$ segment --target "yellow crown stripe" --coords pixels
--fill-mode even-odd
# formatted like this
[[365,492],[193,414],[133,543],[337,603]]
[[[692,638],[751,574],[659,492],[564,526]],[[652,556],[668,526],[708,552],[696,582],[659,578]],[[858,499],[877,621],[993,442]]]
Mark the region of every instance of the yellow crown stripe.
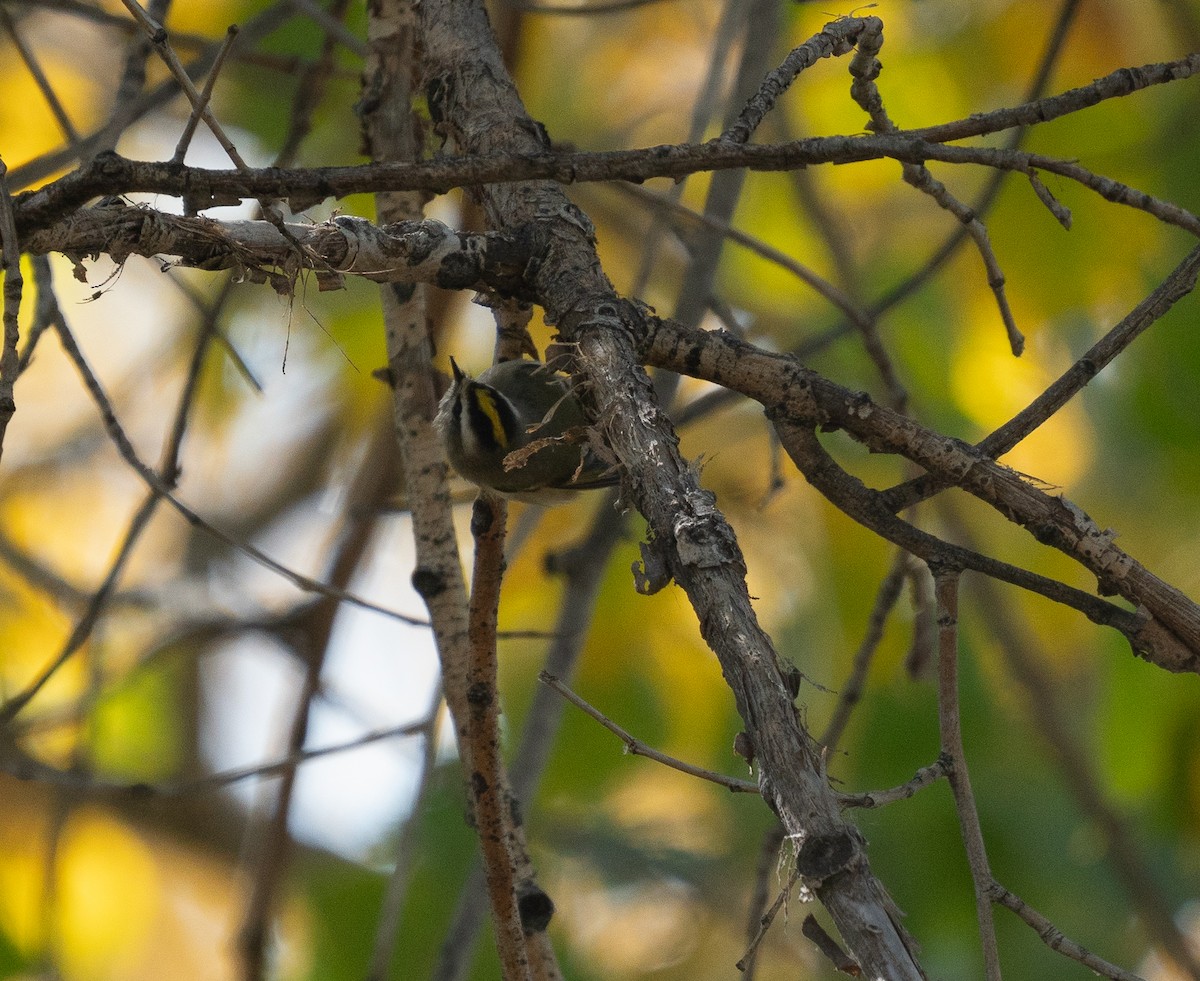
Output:
[[475,387],[472,392],[476,405],[491,424],[493,437],[497,446],[507,450],[509,442],[501,417],[498,405],[492,392],[480,387]]

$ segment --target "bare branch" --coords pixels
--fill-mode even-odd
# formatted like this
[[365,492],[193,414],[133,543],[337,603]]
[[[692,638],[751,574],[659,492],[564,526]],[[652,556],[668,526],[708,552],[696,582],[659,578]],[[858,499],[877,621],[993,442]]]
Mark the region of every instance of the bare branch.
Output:
[[[1169,311],[1179,300],[1193,292],[1200,272],[1200,246],[1196,246],[1155,289],[1041,394],[1015,416],[977,444],[977,449],[993,458],[1003,456],[1055,414],[1139,336]],[[948,484],[932,475],[926,475],[881,493],[889,509],[898,511],[932,495]]]
[[992,880],[976,804],[972,790],[962,738],[958,682],[958,588],[960,573],[956,569],[934,568],[939,628],[938,711],[939,729],[942,755],[949,761],[948,774],[975,891],[976,908],[987,978],[991,981],[1000,981],[1001,971],[989,890]]
[[831,749],[838,745],[854,708],[862,697],[867,672],[882,639],[887,618],[899,598],[911,556],[903,550],[897,550],[892,565],[876,593],[876,597],[868,618],[867,630],[854,657],[850,676],[841,687],[833,715],[820,739],[822,745]]
[[759,786],[752,782],[734,778],[684,762],[654,749],[632,735],[574,692],[557,678],[543,670],[539,675],[539,680],[586,713],[619,738],[625,746],[626,752],[648,758],[684,773],[721,785],[734,792],[759,794]]
[[201,116],[208,109],[216,81],[226,58],[234,45],[238,32],[236,26],[230,26],[226,34],[225,40],[219,49],[201,91],[171,159],[173,163],[179,164],[183,162]]
[[848,955],[820,924],[813,915],[809,914],[805,918],[802,925],[802,931],[831,963],[834,968],[840,972],[855,977],[862,977],[862,969],[855,960]]
[[468,743],[461,748],[469,765],[468,788],[477,829],[505,981],[532,978],[532,958],[519,907],[519,889],[521,873],[532,874],[515,816],[518,811],[501,754],[500,716],[496,630],[504,556],[507,507],[502,500],[482,493],[473,505],[472,530],[475,541],[475,559],[469,603],[471,658],[465,682],[469,709],[468,718],[459,723],[460,738],[466,736]]
[[188,780],[160,783],[126,783],[111,781],[75,769],[67,770],[58,769],[24,753],[0,736],[0,771],[22,780],[35,780],[76,792],[110,799],[120,796],[135,798],[154,797],[176,797],[211,793],[214,789],[232,785],[246,780],[273,777],[315,759],[351,751],[382,741],[419,735],[425,731],[426,722],[422,721],[370,731],[344,742],[316,748],[308,748],[268,762],[225,770]]
[[766,77],[759,90],[744,109],[735,123],[721,137],[721,141],[741,144],[746,142],[783,93],[802,72],[824,58],[841,56],[853,50],[865,35],[881,34],[882,22],[876,17],[850,17],[840,18],[828,24],[817,34],[791,52],[780,67]]
[[447,289],[493,290],[515,298],[529,297],[524,269],[544,242],[533,228],[478,235],[456,232],[437,220],[407,220],[379,226],[361,218],[340,215],[318,225],[245,220],[219,222],[209,218],[171,215],[143,207],[128,207],[118,201],[81,210],[54,228],[32,235],[25,248],[36,255],[55,250],[77,257],[104,253],[120,263],[131,255],[153,256],[176,255],[189,264],[211,270],[232,268],[240,277],[268,281],[282,291],[290,292],[301,270],[358,275],[375,282],[428,283]]
[[1048,947],[1084,965],[1102,976],[1118,981],[1146,981],[1141,976],[1121,968],[1097,956],[1068,938],[1045,917],[1015,894],[997,882],[992,882],[991,893],[994,901],[1010,909],[1035,930]]
[[[799,870],[827,907],[851,949],[868,970],[901,981],[922,977],[894,906],[869,868],[860,836],[842,819],[824,774],[818,750],[801,725],[788,687],[794,680],[754,616],[744,578],[744,564],[731,529],[677,451],[677,439],[652,394],[649,380],[637,366],[631,339],[646,325],[635,307],[618,297],[599,266],[588,221],[551,183],[488,185],[480,194],[494,227],[540,222],[549,228],[557,243],[533,276],[547,315],[575,349],[591,410],[627,474],[633,500],[649,521],[656,551],[696,608],[703,636],[721,661],[755,745],[763,795],[793,834],[804,837],[798,858]],[[430,106],[436,127],[452,149],[471,154],[506,152],[527,159],[546,151],[545,143],[514,93],[480,5],[467,0],[423,0],[418,10],[424,32],[427,84],[436,84],[437,97]],[[497,117],[512,123],[497,127]]]
[[[804,933],[843,971],[906,981],[925,977],[899,910],[871,869],[853,809],[908,799],[945,775],[950,780],[973,881],[988,978],[1000,978],[991,902],[1013,907],[1052,947],[1113,978],[1132,979],[1065,938],[992,879],[967,769],[958,706],[957,578],[967,568],[1027,589],[1121,632],[1134,651],[1167,670],[1200,672],[1200,605],[1140,565],[1082,507],[998,462],[1189,291],[1200,274],[1200,249],[1039,398],[975,447],[906,415],[905,389],[881,336],[880,311],[925,277],[967,237],[974,239],[1015,352],[1021,344],[982,217],[1006,173],[1022,174],[1035,198],[1066,228],[1072,215],[1055,195],[1067,181],[1200,237],[1199,216],[1070,160],[1018,149],[1027,127],[1200,72],[1200,55],[1118,72],[1060,95],[1039,98],[1080,0],[1054,4],[1055,27],[1025,104],[908,132],[894,126],[876,82],[883,25],[877,17],[840,17],[767,72],[779,10],[774,0],[729,0],[688,143],[597,153],[555,152],[543,125],[526,115],[479,0],[378,0],[368,5],[366,46],[344,24],[350,0],[280,0],[243,32],[236,61],[299,67],[277,167],[231,170],[188,168],[181,161],[220,72],[218,46],[183,40],[202,55],[185,70],[162,29],[171,0],[124,0],[174,75],[146,91],[147,42],[130,44],[108,123],[80,137],[62,111],[63,146],[0,178],[0,241],[6,273],[3,350],[0,354],[0,438],[13,409],[13,383],[52,324],[106,428],[86,424],[87,452],[110,440],[146,489],[99,590],[81,592],[17,548],[6,551],[19,573],[72,605],[77,628],[33,686],[0,708],[0,769],[59,787],[127,799],[138,790],[97,781],[80,755],[77,775],[33,762],[24,742],[90,718],[103,692],[97,681],[64,711],[15,719],[118,599],[116,584],[149,516],[163,500],[200,529],[208,526],[174,494],[183,438],[208,342],[222,337],[210,318],[195,349],[158,469],[142,462],[45,284],[23,352],[16,336],[22,250],[44,271],[54,250],[83,265],[99,254],[123,263],[132,254],[266,284],[293,299],[298,286],[341,287],[350,275],[381,284],[388,366],[371,373],[389,386],[417,552],[413,583],[429,608],[473,818],[487,856],[487,875],[462,887],[492,903],[506,981],[557,981],[560,973],[544,929],[553,905],[536,884],[500,750],[495,626],[502,567],[503,508],[479,505],[476,582],[468,608],[441,451],[430,423],[438,382],[432,359],[441,327],[427,306],[425,284],[478,292],[498,314],[501,353],[529,351],[531,310],[561,341],[590,421],[619,464],[623,507],[636,507],[648,521],[636,582],[648,589],[674,580],[688,596],[745,725],[735,749],[750,763],[758,784],[701,771],[657,754],[560,685],[536,686],[542,713],[523,741],[516,786],[531,798],[564,695],[596,717],[634,751],[762,799],[779,819],[763,854],[788,841],[788,887],[767,913],[769,870],[761,870],[747,955],[739,965],[750,978],[766,927],[796,882],[826,905],[834,928],[806,919]],[[897,546],[822,745],[809,734],[798,669],[781,657],[757,618],[738,539],[679,447],[666,411],[674,371],[716,383],[724,393],[696,404],[697,414],[726,399],[754,398],[767,410],[774,487],[780,448],[838,509]],[[909,181],[954,217],[960,229],[904,287],[868,309],[853,249],[828,232],[838,284],[729,225],[748,173],[893,160]],[[845,729],[915,555],[937,570],[940,757],[898,788],[854,795],[833,790],[825,765]],[[155,640],[148,661],[183,631],[194,649],[243,629],[262,629],[290,644],[284,620],[313,644],[285,758],[252,771],[281,777],[244,926],[245,975],[261,977],[278,885],[286,865],[291,784],[303,761],[310,705],[327,694],[320,664],[340,600],[379,610],[345,592],[379,508],[375,499],[351,508],[328,588],[293,572],[227,534],[210,533],[322,599],[278,617],[185,616]],[[757,348],[744,341],[741,299],[716,295],[718,260],[727,240],[739,241],[812,287],[857,330],[888,391],[875,401],[766,348],[789,341],[768,333]],[[677,296],[678,322],[657,319],[639,299],[618,295],[600,263],[593,224],[558,185],[681,178],[711,173],[704,216],[693,216],[648,189],[620,189],[656,206],[635,296]],[[1096,579],[1096,594],[984,555],[949,521],[950,543],[901,510],[947,487],[959,488],[1065,556]],[[797,76],[823,58],[848,56],[853,96],[874,132],[751,145]],[[297,151],[338,76],[339,47],[368,54],[358,114],[371,164],[314,168],[295,166]],[[1106,836],[1114,866],[1154,944],[1197,973],[1184,937],[1083,766],[1070,788]],[[115,202],[133,192],[178,196],[190,214],[239,201],[285,199],[297,211],[352,194],[375,193],[379,224],[343,215],[322,223],[232,222],[172,216]],[[192,116],[174,159],[150,164],[105,152],[148,110],[182,87],[190,93]],[[918,477],[881,492],[853,476],[817,435],[839,431]],[[555,656],[570,671],[603,569],[579,574],[552,636]],[[408,869],[399,860],[377,930],[371,977],[383,981],[392,953]],[[269,28],[299,14],[321,54],[292,60],[252,50]],[[460,232],[420,218],[428,196],[457,188],[469,202]],[[736,72],[740,87],[720,138],[698,143],[714,116],[712,95]],[[45,8],[105,21],[108,42],[129,36],[129,24],[72,0],[44,0]],[[466,963],[475,933],[467,900],[446,943],[460,947],[438,970]],[[31,6],[14,0],[0,14],[55,111],[55,95],[9,13]],[[952,164],[989,183],[977,209],[953,195]],[[668,210],[684,248],[650,279]],[[597,555],[608,556],[621,521],[596,522]],[[424,724],[426,780],[433,768],[433,712]],[[194,782],[188,792],[252,775],[241,771]],[[738,22],[747,22],[736,62],[728,58]],[[709,310],[728,330],[696,330]],[[45,180],[47,185],[10,199],[7,189]],[[654,392],[641,364],[665,369]],[[999,132],[1007,145],[962,145]],[[772,140],[791,136],[774,112]],[[49,450],[26,473],[40,478]],[[210,66],[204,93],[191,84]],[[645,2],[618,0],[592,12]],[[813,192],[804,211],[823,211]]]
[[[152,19],[136,0],[122,0],[122,2],[142,28],[181,89],[189,100],[195,113],[199,114],[231,160],[240,171],[246,171],[248,167],[208,106],[207,100],[195,87],[187,71],[176,55],[168,40],[167,33],[163,26]],[[225,41],[218,50],[210,77],[215,78],[220,60],[232,42],[232,37],[227,34]]]
[[941,757],[933,763],[918,770],[912,779],[902,785],[885,790],[843,795],[841,799],[844,806],[851,807],[875,808],[911,798],[920,790],[945,777],[953,764],[948,757]]
[[[994,294],[1014,356],[1019,356],[1023,351],[1024,339],[1017,327],[1004,291],[1005,279],[993,250],[985,227],[973,210],[951,193],[942,182],[935,179],[924,164],[905,163],[902,169],[905,181],[927,195],[961,222],[974,242],[987,270],[987,281]],[[882,97],[875,83],[882,67],[876,56],[883,45],[882,23],[873,18],[873,23],[862,32],[849,70],[854,79],[850,95],[871,119],[869,128],[878,133],[895,133],[897,129],[885,110]]]
[[736,964],[739,971],[746,971],[748,966],[752,964],[758,949],[777,914],[787,900],[799,876],[798,870],[793,868],[786,882],[779,892],[771,906],[760,919],[757,932],[752,939],[746,951]]
[[[565,589],[543,670],[558,677],[570,678],[587,639],[587,626],[593,611],[610,555],[626,530],[627,521],[615,508],[598,508],[590,531],[581,543],[547,559],[547,571],[564,575]],[[518,801],[534,802],[539,782],[548,763],[563,712],[564,700],[546,686],[536,687],[511,769],[513,791]],[[470,967],[478,930],[486,916],[483,871],[477,860],[463,882],[454,916],[442,942],[437,964],[430,976],[437,981],[465,978]]]
[[[502,181],[547,180],[563,184],[607,180],[645,181],[654,177],[679,178],[699,171],[738,168],[767,171],[787,170],[827,163],[846,164],[884,158],[921,165],[931,160],[963,165],[974,164],[1027,174],[1033,171],[1053,172],[1081,184],[1113,202],[1141,210],[1200,236],[1200,219],[1187,210],[1088,170],[1075,162],[1013,149],[946,145],[924,138],[925,130],[899,131],[874,135],[817,137],[774,146],[743,145],[718,140],[699,145],[680,145],[598,153],[556,153],[541,145],[522,154],[489,151],[426,163],[379,163],[350,167],[224,171],[172,167],[162,163],[134,162],[109,153],[34,192],[23,194],[17,201],[17,227],[25,232],[47,225],[100,193],[143,191],[188,196],[197,210],[239,198],[288,198],[297,212],[322,199],[393,188],[443,193],[455,187],[478,186]],[[1187,78],[1200,69],[1200,53],[1181,60],[1140,70],[1163,82]]]
[[[141,91],[144,80],[144,61],[149,49],[144,38],[131,52],[127,60],[127,71],[116,94],[114,111],[110,119],[93,132],[84,136],[75,144],[50,151],[14,169],[10,177],[15,187],[27,187],[42,181],[76,162],[93,160],[96,155],[112,151],[119,137],[128,127],[151,111],[160,108],[176,96],[179,90],[174,78],[168,78],[145,92]],[[274,3],[243,24],[239,32],[242,46],[250,48],[295,16],[289,3]],[[192,37],[175,36],[176,44],[182,40],[201,51],[186,68],[190,77],[200,77],[209,69],[220,47],[220,43]],[[121,29],[132,35],[139,28],[127,18],[103,17],[99,12],[85,5],[54,0],[53,7],[93,19],[99,16],[108,25],[119,19]],[[296,59],[272,59],[268,57],[256,59],[276,70],[290,73],[296,70]]]
[[99,381],[84,358],[65,322],[60,315],[55,324],[65,350],[83,379],[85,386],[100,412],[105,428],[121,456],[149,489],[163,498],[191,524],[285,579],[301,590],[327,596],[416,626],[428,626],[427,621],[392,610],[346,591],[320,583],[281,564],[251,544],[239,540],[206,521],[197,513],[178,499],[169,485],[154,471],[141,461],[117,419],[111,403]]
[[914,421],[824,378],[783,355],[762,352],[731,337],[713,332],[687,332],[660,320],[644,354],[647,361],[714,381],[763,402],[780,435],[783,445],[812,480],[829,481],[833,501],[852,508],[852,516],[917,554],[932,557],[930,535],[902,527],[873,492],[856,480],[837,476],[838,469],[816,442],[812,427],[840,428],[872,450],[898,454],[960,486],[1096,574],[1103,591],[1120,593],[1140,608],[1135,616],[1074,590],[1049,583],[958,550],[942,553],[959,568],[974,568],[1026,588],[1049,589],[1094,620],[1122,629],[1136,652],[1173,671],[1200,670],[1200,607],[1178,590],[1159,579],[1114,544],[1114,533],[1099,529],[1084,511],[1064,497],[1051,497],[1023,475],[997,464],[969,444],[933,433]]

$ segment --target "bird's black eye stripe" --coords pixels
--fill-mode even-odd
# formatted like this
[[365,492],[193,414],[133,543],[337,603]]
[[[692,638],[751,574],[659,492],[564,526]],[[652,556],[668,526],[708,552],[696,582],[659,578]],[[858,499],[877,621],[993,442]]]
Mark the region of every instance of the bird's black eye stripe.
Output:
[[464,401],[467,406],[471,431],[482,448],[494,450],[509,450],[517,430],[517,418],[508,400],[488,386],[470,382]]

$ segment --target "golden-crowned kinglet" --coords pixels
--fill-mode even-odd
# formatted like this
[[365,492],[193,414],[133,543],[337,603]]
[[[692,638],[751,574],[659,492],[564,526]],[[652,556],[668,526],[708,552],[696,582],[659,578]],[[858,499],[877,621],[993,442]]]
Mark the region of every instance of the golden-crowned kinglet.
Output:
[[[587,426],[586,419],[569,381],[538,360],[512,360],[492,366],[475,379],[468,375],[451,359],[454,380],[441,400],[435,420],[449,462],[462,477],[505,496],[541,503],[564,497],[554,491],[571,491],[610,486],[617,482],[616,474],[584,446],[562,437],[570,430]],[[541,440],[550,440],[523,459],[519,455],[504,466],[509,455]]]

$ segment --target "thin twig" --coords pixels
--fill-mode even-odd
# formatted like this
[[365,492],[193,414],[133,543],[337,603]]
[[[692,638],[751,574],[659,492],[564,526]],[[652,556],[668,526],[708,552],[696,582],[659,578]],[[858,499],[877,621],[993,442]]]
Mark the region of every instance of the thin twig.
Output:
[[844,807],[878,808],[913,797],[918,791],[947,776],[952,766],[952,762],[948,757],[942,756],[933,763],[919,769],[912,779],[901,785],[886,790],[842,795],[840,801]]
[[[1200,245],[1191,250],[1151,293],[1086,352],[1065,372],[1024,408],[977,444],[977,448],[993,459],[1003,456],[1055,414],[1122,352],[1142,333],[1165,315],[1179,300],[1193,292],[1200,272]],[[931,496],[948,485],[943,478],[926,475],[881,492],[881,498],[889,509],[898,511]]]
[[553,689],[613,733],[623,742],[628,753],[645,757],[687,774],[721,785],[734,792],[758,794],[760,789],[756,783],[731,777],[683,762],[653,749],[633,736],[579,696],[558,679],[543,670],[539,675],[539,681]]
[[993,249],[986,227],[970,207],[955,197],[942,182],[933,177],[928,168],[920,165],[906,164],[902,167],[905,181],[931,197],[938,205],[951,214],[963,225],[974,244],[984,264],[987,275],[987,282],[995,298],[1013,355],[1020,356],[1024,349],[1024,337],[1018,328],[1005,292],[1006,279]]
[[803,71],[824,58],[841,56],[853,50],[856,43],[860,43],[863,35],[873,30],[881,32],[882,24],[876,17],[844,17],[825,25],[822,30],[793,50],[779,67],[765,78],[759,90],[749,102],[733,125],[720,137],[721,142],[740,144],[746,143],[779,98]]
[[[940,246],[936,248],[926,262],[897,285],[889,290],[872,305],[869,313],[876,318],[914,293],[938,271],[958,250],[967,237],[967,229],[960,223]],[[1082,0],[1064,0],[1055,20],[1037,69],[1026,93],[1025,102],[1032,102],[1041,98],[1044,94]],[[991,209],[1007,176],[1005,172],[997,171],[990,175],[986,185],[970,205],[971,211],[982,219]],[[1006,139],[1005,146],[1011,149],[1019,148],[1029,127],[1014,128]],[[820,347],[845,332],[845,326],[827,332],[816,343]]]
[[[902,169],[905,181],[927,195],[961,222],[973,240],[987,270],[987,281],[993,292],[1008,336],[1012,353],[1016,356],[1022,354],[1024,339],[1017,327],[1004,291],[1005,279],[993,250],[985,227],[973,210],[955,197],[941,181],[935,179],[923,163],[904,163]],[[898,130],[887,114],[881,95],[875,83],[882,66],[877,57],[883,42],[881,22],[871,17],[871,25],[860,35],[850,69],[854,81],[851,87],[851,96],[870,118],[870,129],[877,133],[894,133]]]
[[1019,897],[998,882],[993,881],[990,890],[993,901],[1011,910],[1033,929],[1048,947],[1082,964],[1098,974],[1116,981],[1147,981],[1143,977],[1104,960],[1068,938],[1049,920]]
[[100,411],[105,428],[121,456],[150,489],[159,494],[191,524],[225,545],[239,552],[288,581],[301,590],[338,600],[414,626],[430,626],[427,620],[407,615],[367,600],[350,592],[323,583],[295,571],[273,559],[253,545],[242,541],[211,524],[177,498],[169,485],[140,459],[116,417],[113,407],[98,379],[92,371],[64,321],[60,319],[55,323],[63,347],[81,375],[87,389]]
[[768,907],[770,883],[778,868],[779,854],[785,835],[783,825],[777,822],[764,832],[759,849],[759,855],[755,870],[753,891],[748,906],[749,915],[746,932],[747,951],[740,967],[744,981],[753,981],[757,972],[759,943],[756,943]]
[[[303,748],[271,762],[222,771],[190,781],[164,787],[149,787],[153,794],[175,796],[195,793],[229,785],[249,779],[275,776],[316,759],[352,751],[377,742],[414,736],[425,733],[426,721],[421,721],[369,731],[344,742],[322,747]],[[136,785],[135,789],[141,791],[144,785]]]
[[938,714],[941,751],[950,761],[948,776],[955,803],[975,891],[976,907],[987,978],[991,981],[1001,981],[1001,971],[989,890],[992,879],[963,747],[958,686],[958,586],[960,574],[957,569],[939,568],[934,570],[936,596],[938,605],[939,652]]
[[[169,42],[165,28],[151,18],[136,0],[122,0],[123,4],[142,28],[181,89],[187,97],[194,110],[199,113],[230,159],[239,170],[246,172],[249,168],[193,83],[187,71],[179,60]],[[222,47],[230,43],[228,36]],[[218,47],[218,58],[222,49]]]
[[237,25],[231,25],[227,30],[225,38],[215,57],[199,96],[199,100],[194,106],[171,159],[173,163],[180,164],[184,161],[188,149],[202,114],[208,108],[217,79],[226,58],[232,49],[238,33]]
[[347,741],[322,747],[307,748],[267,762],[224,770],[188,780],[160,783],[120,782],[73,770],[61,770],[0,742],[0,771],[20,780],[33,780],[86,793],[97,793],[112,796],[171,798],[206,793],[250,779],[272,777],[313,760],[355,750],[377,742],[420,735],[426,731],[426,720],[370,731]]
[[776,899],[770,908],[761,918],[758,930],[743,955],[735,965],[739,971],[743,971],[751,961],[775,917],[786,901],[799,876],[799,869],[794,863],[787,881],[778,894]]

